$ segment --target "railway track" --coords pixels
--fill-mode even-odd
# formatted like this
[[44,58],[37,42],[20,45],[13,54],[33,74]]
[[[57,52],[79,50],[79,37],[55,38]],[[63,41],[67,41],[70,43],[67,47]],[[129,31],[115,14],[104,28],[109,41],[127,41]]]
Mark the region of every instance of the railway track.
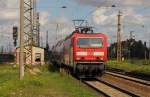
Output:
[[140,79],[128,76],[127,76],[120,74],[112,72],[105,72],[105,74],[117,77],[127,80],[132,81],[136,83],[142,84],[148,86],[150,86],[150,81]]
[[123,92],[132,95],[130,96],[139,97],[150,97],[150,82],[148,81],[143,80],[130,77],[122,75],[109,72],[106,72],[103,77],[99,78],[98,79],[104,83],[114,87],[114,88],[118,89],[122,91],[123,89]]
[[98,92],[106,97],[150,97],[150,82],[148,81],[143,80],[130,77],[122,75],[109,72],[107,72],[101,77],[96,79],[90,80],[83,80],[83,84],[84,83]]
[[133,78],[133,77],[138,79],[142,79],[145,80],[150,81],[150,74],[141,73],[137,72],[139,73],[135,72],[131,72],[120,69],[112,68],[107,68],[106,70],[109,72],[115,73],[116,75],[116,73],[122,75],[128,76]]
[[84,81],[82,82],[84,83],[95,90],[101,94],[105,97],[140,97],[140,96],[130,92],[128,90],[120,88],[120,87],[115,86],[110,83],[107,82],[99,79],[94,79],[96,80]]

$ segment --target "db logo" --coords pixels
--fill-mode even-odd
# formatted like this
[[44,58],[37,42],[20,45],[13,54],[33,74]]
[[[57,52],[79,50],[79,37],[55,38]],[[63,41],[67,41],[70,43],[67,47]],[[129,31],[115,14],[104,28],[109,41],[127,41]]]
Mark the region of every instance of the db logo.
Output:
[[88,52],[88,55],[93,55],[93,52]]

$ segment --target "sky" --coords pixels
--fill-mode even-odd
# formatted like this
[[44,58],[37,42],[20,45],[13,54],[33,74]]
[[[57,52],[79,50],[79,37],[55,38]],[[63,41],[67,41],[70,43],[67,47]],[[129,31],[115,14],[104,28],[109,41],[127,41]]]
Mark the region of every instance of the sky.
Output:
[[[119,9],[122,13],[122,16],[121,21],[123,25],[122,26],[122,39],[124,40],[130,37],[130,31],[133,31],[133,35],[134,35],[136,40],[139,40],[146,41],[148,45],[148,43],[150,39],[150,0],[37,0],[37,9],[40,13],[41,35],[41,42],[42,46],[45,46],[46,34],[47,30],[49,34],[49,45],[51,46],[71,33],[74,29],[73,21],[71,20],[78,19],[84,19],[88,20],[89,24],[94,27],[94,31],[97,33],[106,33],[108,36],[108,40],[109,44],[114,42],[116,41],[117,25],[117,17]],[[3,45],[4,48],[8,50],[10,47],[13,48],[12,29],[13,26],[19,26],[19,1],[21,0],[0,0],[0,49]],[[62,6],[66,6],[68,8],[62,8]],[[117,7],[112,7],[110,6],[114,5]]]

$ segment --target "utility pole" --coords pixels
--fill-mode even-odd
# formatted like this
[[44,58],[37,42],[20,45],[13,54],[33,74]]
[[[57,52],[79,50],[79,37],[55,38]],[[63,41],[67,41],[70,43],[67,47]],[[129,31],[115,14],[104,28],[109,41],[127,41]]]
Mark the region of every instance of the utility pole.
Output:
[[43,37],[40,38],[41,44],[42,49],[44,47],[43,44],[44,44],[43,41]]
[[121,15],[122,17],[121,13],[122,15],[121,11],[119,11],[118,16],[118,26],[117,39],[117,61],[120,62],[122,61],[122,47],[121,44],[122,46],[121,39],[121,26],[122,28],[121,19]]
[[40,25],[39,18],[40,20],[39,16],[40,18],[39,13],[38,11],[37,13],[36,17],[37,15],[36,22],[37,34],[37,46],[40,47]]
[[56,44],[58,40],[58,35],[59,29],[59,25],[57,23],[56,30]]
[[129,46],[129,57],[131,60],[131,48],[133,40],[133,32],[135,31],[130,31],[130,35]]
[[149,65],[150,63],[150,31],[149,33]]
[[133,32],[135,31],[130,31],[130,40],[134,39],[133,38]]
[[46,48],[50,49],[49,48],[48,39],[48,35],[49,35],[47,30],[46,37]]
[[46,61],[48,62],[49,60],[49,49],[48,36],[48,32],[47,30],[46,37],[46,55],[45,53],[46,57]]
[[24,0],[20,0],[20,58],[19,62],[20,66],[19,65],[20,69],[20,75],[19,76],[20,80],[23,80],[24,74]]
[[145,56],[145,61],[147,61],[147,49],[146,42],[144,42],[145,51],[144,54],[145,52],[144,56],[145,54],[144,58]]

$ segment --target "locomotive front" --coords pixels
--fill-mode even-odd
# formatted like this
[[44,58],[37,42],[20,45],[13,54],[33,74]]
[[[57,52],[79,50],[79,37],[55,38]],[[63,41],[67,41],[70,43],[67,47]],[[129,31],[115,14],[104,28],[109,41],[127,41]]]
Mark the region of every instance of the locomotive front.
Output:
[[74,59],[76,64],[75,68],[76,72],[76,74],[82,78],[93,77],[94,77],[98,76],[102,74],[105,68],[105,64],[107,60],[107,38],[105,34],[77,34],[74,38]]

